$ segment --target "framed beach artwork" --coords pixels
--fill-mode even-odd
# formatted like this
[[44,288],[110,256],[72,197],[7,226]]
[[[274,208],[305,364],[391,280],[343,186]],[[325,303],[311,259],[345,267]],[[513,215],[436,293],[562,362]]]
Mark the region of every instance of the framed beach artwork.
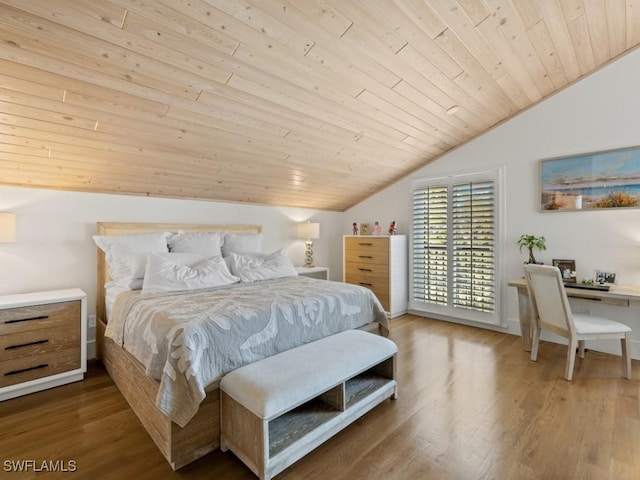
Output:
[[640,147],[629,148],[540,160],[540,210],[544,212],[563,211],[577,211],[618,208],[640,208]]

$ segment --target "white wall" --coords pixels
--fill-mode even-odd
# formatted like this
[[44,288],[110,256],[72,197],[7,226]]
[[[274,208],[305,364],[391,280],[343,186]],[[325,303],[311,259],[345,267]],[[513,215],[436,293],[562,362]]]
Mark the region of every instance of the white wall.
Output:
[[[640,131],[638,126],[640,71],[640,51],[636,51],[525,112],[345,212],[349,221],[367,221],[374,219],[397,219],[400,233],[410,234],[410,194],[412,183],[417,179],[504,165],[506,173],[506,242],[502,250],[506,264],[506,279],[523,277],[522,266],[527,254],[519,252],[516,242],[522,233],[546,236],[547,251],[535,255],[538,260],[550,264],[553,258],[576,259],[577,278],[592,277],[595,268],[616,272],[618,283],[640,285],[640,209],[539,213],[539,159],[640,145]],[[634,357],[640,359],[640,311],[618,307],[605,308],[581,301],[575,308],[609,315],[626,322],[635,329]],[[507,308],[503,315],[511,333],[519,333],[516,293],[504,285],[503,292],[507,299]],[[347,224],[342,233],[349,233]]]
[[[0,186],[0,211],[14,212],[17,217],[17,242],[13,244],[0,244],[0,295],[76,287],[83,289],[88,294],[88,314],[95,314],[96,276],[96,248],[92,239],[97,221],[256,224],[263,225],[264,239],[263,249],[269,252],[283,247],[296,266],[304,264],[304,241],[296,239],[295,223],[308,220],[321,222],[321,239],[314,241],[314,258],[316,265],[330,266],[333,279],[341,280],[341,244],[329,240],[340,235],[340,213],[298,209],[211,202],[83,193]],[[89,351],[93,351],[95,332],[91,329]]]

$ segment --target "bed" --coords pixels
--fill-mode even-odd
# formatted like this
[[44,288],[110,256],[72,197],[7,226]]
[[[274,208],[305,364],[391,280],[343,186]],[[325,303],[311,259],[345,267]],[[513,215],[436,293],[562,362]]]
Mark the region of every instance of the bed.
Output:
[[[124,291],[114,302],[113,294],[108,296],[104,286],[111,280],[104,250],[97,248],[97,353],[109,374],[160,450],[175,471],[219,447],[220,418],[219,397],[219,382],[223,375],[232,369],[270,354],[349,328],[357,328],[383,335],[388,334],[388,321],[381,306],[371,293],[370,310],[362,309],[368,318],[350,318],[350,323],[330,325],[322,317],[341,317],[335,311],[334,300],[321,300],[333,310],[333,315],[325,314],[321,308],[311,320],[306,321],[304,333],[295,333],[296,326],[292,326],[291,338],[278,344],[265,343],[264,349],[248,356],[246,348],[238,358],[234,357],[215,368],[203,368],[202,378],[198,378],[200,369],[188,375],[187,392],[173,404],[174,390],[165,388],[168,383],[166,376],[148,375],[154,368],[138,350],[126,348],[126,342],[112,331],[133,330],[122,326],[124,321],[136,324],[134,318],[150,316],[147,314],[135,316],[136,311],[152,311],[156,314],[162,308],[153,303],[156,296],[160,304],[170,304],[186,311],[182,302],[187,302],[190,310],[202,310],[197,304],[205,297],[217,305],[224,302],[237,308],[242,307],[242,299],[255,298],[247,308],[254,308],[253,303],[259,304],[260,290],[278,298],[296,297],[303,289],[318,297],[324,289],[333,297],[334,289],[350,289],[354,286],[303,277],[268,280],[251,283],[241,282],[220,288],[199,290],[192,292],[164,292],[142,295],[136,291]],[[158,232],[224,232],[228,235],[256,235],[261,233],[261,225],[162,224],[99,222],[95,233],[101,237],[125,236]],[[263,332],[247,332],[244,343],[256,344],[255,337]],[[290,311],[289,307],[281,302],[272,302],[280,310]],[[216,330],[229,330],[228,318],[216,323],[225,326]],[[166,369],[173,380],[176,363]],[[279,320],[282,325],[291,323],[291,315]],[[155,320],[147,323],[142,330],[163,322]],[[211,343],[232,345],[233,341],[229,339]],[[174,353],[168,351],[163,358],[174,358]],[[256,310],[245,316],[256,318]],[[151,348],[155,354],[159,347],[155,343]],[[226,292],[234,297],[223,301]],[[275,315],[271,306],[270,319]],[[107,318],[113,319],[107,328]],[[163,399],[171,401],[168,407]],[[287,337],[279,334],[278,339]]]

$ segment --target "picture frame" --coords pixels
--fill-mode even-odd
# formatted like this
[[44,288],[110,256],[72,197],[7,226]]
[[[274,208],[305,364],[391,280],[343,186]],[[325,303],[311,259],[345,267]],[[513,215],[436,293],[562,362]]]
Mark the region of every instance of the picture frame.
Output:
[[575,260],[563,259],[552,259],[552,265],[560,269],[564,283],[577,283],[576,269]]
[[605,285],[614,285],[616,281],[616,273],[600,270],[596,270],[594,276],[594,283]]
[[371,235],[371,228],[370,223],[360,223],[360,235]]
[[540,160],[540,206],[540,212],[580,211],[627,208],[640,208],[640,146],[546,159]]

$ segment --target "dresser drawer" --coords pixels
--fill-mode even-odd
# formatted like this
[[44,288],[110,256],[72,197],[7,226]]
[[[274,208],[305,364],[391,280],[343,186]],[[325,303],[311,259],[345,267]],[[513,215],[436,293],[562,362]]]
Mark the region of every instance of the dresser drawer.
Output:
[[353,250],[361,252],[383,252],[388,253],[389,249],[389,238],[366,237],[349,237],[345,238],[345,250]]
[[80,317],[81,301],[74,301],[19,307],[0,310],[0,335],[4,335],[49,328],[71,321],[79,322]]
[[28,331],[0,336],[0,366],[6,361],[22,357],[58,351],[79,346],[81,339],[81,327],[78,319],[70,319],[55,327]]
[[387,278],[381,278],[371,277],[364,275],[347,273],[345,280],[348,283],[362,286],[370,289],[375,295],[381,303],[386,312],[389,308],[389,283]]
[[361,250],[345,250],[345,258],[346,262],[352,262],[372,264],[378,265],[383,264],[389,264],[389,255],[387,251],[383,251],[371,250],[367,251]]
[[388,278],[389,274],[389,267],[388,263],[382,264],[364,263],[360,263],[348,262],[346,265],[346,275],[359,275],[369,277],[377,277]]
[[348,283],[364,286],[378,292],[388,292],[389,288],[389,282],[388,278],[376,277],[347,272],[345,280],[347,284]]
[[22,357],[6,361],[0,362],[0,388],[25,382],[81,368],[81,353],[79,345],[75,347],[63,350],[32,355],[27,357]]

